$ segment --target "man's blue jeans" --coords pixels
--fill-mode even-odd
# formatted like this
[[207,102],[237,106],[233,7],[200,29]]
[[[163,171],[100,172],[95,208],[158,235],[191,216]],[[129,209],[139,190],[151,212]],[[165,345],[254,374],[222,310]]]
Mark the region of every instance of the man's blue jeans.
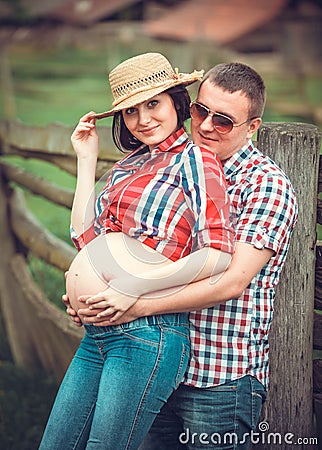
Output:
[[144,438],[158,413],[182,380],[188,363],[190,350],[188,320],[187,314],[171,314],[137,319],[136,321],[118,326],[104,327],[86,326],[86,332],[78,350],[70,365],[58,392],[40,447],[41,450],[62,450],[77,449],[114,450],[137,449]]
[[140,450],[176,450],[191,449],[196,450],[247,449],[250,443],[250,436],[251,430],[255,430],[258,422],[262,405],[266,397],[265,389],[261,383],[251,376],[245,376],[237,380],[212,388],[198,388],[182,385],[172,394],[166,405],[162,408]]

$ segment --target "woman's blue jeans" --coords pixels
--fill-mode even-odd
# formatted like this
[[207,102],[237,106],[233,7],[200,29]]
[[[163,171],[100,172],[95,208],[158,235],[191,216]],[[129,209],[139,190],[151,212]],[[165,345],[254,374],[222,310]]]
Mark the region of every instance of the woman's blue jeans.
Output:
[[117,326],[105,327],[85,326],[86,333],[70,365],[59,390],[40,445],[41,450],[93,449],[98,450],[133,450],[138,448],[162,407],[182,380],[188,363],[190,350],[188,318],[188,314],[168,314],[137,319],[136,321]]

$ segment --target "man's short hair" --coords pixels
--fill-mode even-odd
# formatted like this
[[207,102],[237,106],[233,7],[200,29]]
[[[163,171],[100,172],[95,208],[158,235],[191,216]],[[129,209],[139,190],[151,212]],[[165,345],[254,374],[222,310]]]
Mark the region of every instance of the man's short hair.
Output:
[[202,81],[201,85],[208,79],[213,84],[231,93],[238,91],[242,91],[250,101],[249,118],[262,117],[265,105],[266,97],[266,90],[264,82],[261,76],[252,68],[242,63],[223,63],[215,66],[207,72]]

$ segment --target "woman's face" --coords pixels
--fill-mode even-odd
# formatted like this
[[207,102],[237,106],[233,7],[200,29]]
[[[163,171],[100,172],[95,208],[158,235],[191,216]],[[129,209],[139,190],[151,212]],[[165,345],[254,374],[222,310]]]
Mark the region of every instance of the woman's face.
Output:
[[177,128],[177,114],[172,97],[164,92],[153,97],[146,101],[129,108],[122,110],[122,113],[125,124],[129,131],[140,141],[149,146],[150,151],[171,135]]

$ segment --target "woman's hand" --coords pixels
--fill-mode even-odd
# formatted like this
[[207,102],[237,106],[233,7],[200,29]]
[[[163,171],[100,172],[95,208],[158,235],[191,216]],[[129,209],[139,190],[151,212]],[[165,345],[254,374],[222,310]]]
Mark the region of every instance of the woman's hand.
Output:
[[110,322],[114,322],[121,318],[123,314],[137,302],[138,297],[130,295],[127,295],[123,293],[113,289],[112,287],[108,287],[107,289],[95,295],[90,297],[86,296],[79,297],[79,301],[84,301],[90,310],[99,309],[103,310],[98,313],[96,317],[99,319],[106,318],[108,315]]
[[97,121],[93,118],[94,112],[89,112],[81,118],[78,124],[73,132],[71,136],[71,141],[78,158],[83,159],[91,158],[92,157],[97,158],[98,154],[98,136],[95,123]]
[[91,324],[95,326],[104,326],[119,325],[133,321],[145,315],[142,312],[141,308],[137,308],[139,301],[136,303],[122,315],[119,319],[115,320],[113,315],[105,317],[99,318],[97,316],[97,311],[93,313],[94,310],[84,309],[79,309],[79,313],[82,317],[83,324]]

